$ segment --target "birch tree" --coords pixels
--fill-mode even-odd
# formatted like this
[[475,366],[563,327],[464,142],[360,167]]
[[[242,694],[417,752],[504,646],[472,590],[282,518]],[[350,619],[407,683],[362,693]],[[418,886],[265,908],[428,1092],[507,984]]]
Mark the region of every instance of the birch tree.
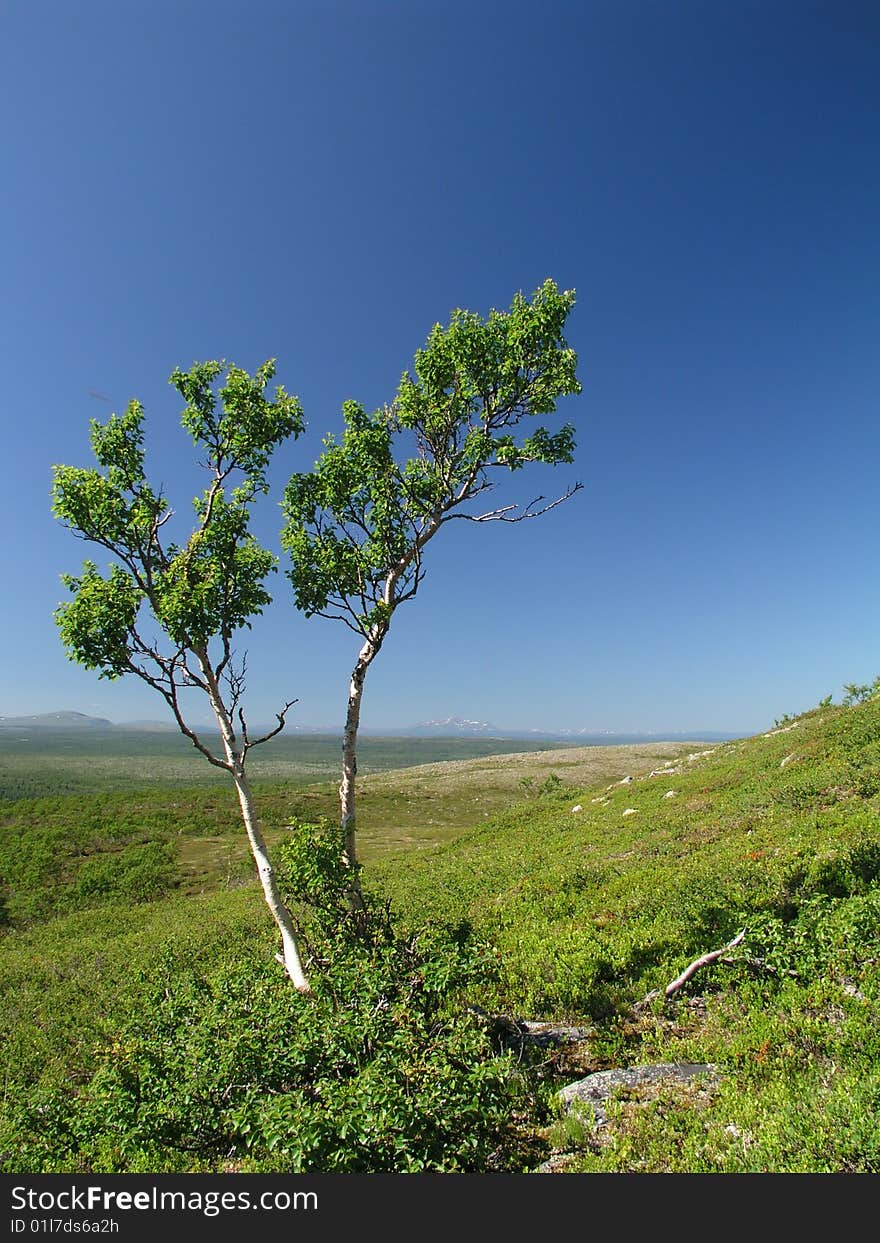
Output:
[[341,621],[359,637],[360,645],[349,681],[339,795],[345,859],[352,870],[352,902],[358,903],[356,828],[357,741],[366,674],[385,642],[397,607],[414,598],[425,575],[425,549],[443,527],[452,521],[517,523],[539,517],[569,498],[583,485],[576,482],[551,502],[540,495],[525,503],[485,504],[500,479],[533,464],[556,465],[573,461],[574,428],[568,423],[554,433],[539,425],[526,433],[523,425],[534,417],[554,414],[559,397],[580,392],[576,355],[562,335],[575,296],[548,279],[529,299],[517,293],[508,312],[491,311],[485,319],[468,310],[453,311],[448,326],[436,325],[415,357],[413,373],[404,372],[394,402],[370,413],[354,400],[343,404],[344,430],[339,440],[330,435],[312,473],[293,475],[284,491],[282,544],[293,561],[289,574],[297,607],[306,613]]
[[[53,468],[52,511],[75,535],[113,555],[107,574],[87,560],[79,576],[61,575],[73,598],[59,606],[54,615],[70,658],[110,680],[133,674],[155,690],[167,704],[180,730],[209,763],[228,772],[236,790],[243,822],[264,895],[281,937],[280,961],[298,991],[310,991],[292,918],[279,892],[257,816],[246,764],[249,751],[282,731],[291,700],[277,714],[277,726],[259,736],[251,735],[243,708],[247,656],[237,657],[232,642],[271,601],[265,583],[277,559],[259,544],[249,529],[252,504],[267,489],[266,472],[273,449],[285,439],[299,436],[304,426],[300,402],[278,385],[271,400],[265,391],[276,370],[271,359],[253,374],[231,365],[218,392],[214,390],[225,363],[213,361],[195,364],[189,372],[175,370],[170,380],[187,403],[180,420],[201,452],[210,482],[194,501],[195,525],[184,544],[166,538],[173,512],[145,475],[143,407],[133,400],[121,416],[114,413],[105,424],[91,421],[91,443],[98,466],[84,469],[60,464]],[[194,695],[206,697],[220,734],[219,747],[196,729],[186,706]]]

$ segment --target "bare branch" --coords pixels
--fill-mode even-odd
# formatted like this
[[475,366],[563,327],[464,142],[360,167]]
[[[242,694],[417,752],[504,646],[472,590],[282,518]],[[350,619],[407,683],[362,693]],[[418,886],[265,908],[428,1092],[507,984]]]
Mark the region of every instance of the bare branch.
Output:
[[180,730],[205,757],[215,766],[227,771],[231,771],[230,766],[226,760],[218,758],[207,748],[198,735],[187,723],[183,717],[178,700],[178,686],[171,675],[161,679],[151,674],[141,666],[129,659],[127,663],[128,669],[158,692],[170,707]]
[[747,929],[743,928],[738,935],[721,949],[707,953],[692,962],[677,978],[667,985],[665,992],[666,999],[673,996],[699,969],[716,961],[728,951],[739,945],[745,937]]
[[241,729],[242,745],[240,753],[240,759],[242,764],[251,745],[248,733],[247,725],[243,707],[238,706],[238,716]]
[[178,664],[184,679],[184,685],[198,688],[206,693],[208,689],[207,683],[197,674],[190,668],[183,656]]
[[[222,639],[222,644],[223,654],[216,668],[216,675],[218,679],[223,676],[227,666],[231,660],[233,655],[231,647],[230,638],[228,634],[223,634]],[[230,686],[232,685],[230,677]]]
[[[265,742],[279,734],[284,728],[286,721],[286,715],[290,708],[299,701],[297,699],[287,702],[282,710],[275,714],[279,724],[268,733],[257,738],[247,742],[247,747],[253,747]],[[242,724],[244,728],[244,722],[242,719]]]
[[448,512],[440,521],[444,523],[453,519],[462,519],[478,523],[496,521],[515,523],[540,516],[550,511],[566,501],[584,486],[581,482],[577,482],[566,490],[560,497],[536,510],[533,507],[543,501],[545,497],[539,496],[532,501],[519,513],[515,513],[521,506],[513,503],[479,515],[456,512]]
[[377,596],[369,602],[364,594],[359,594],[357,598],[362,606],[360,615],[346,597],[340,596],[328,595],[326,604],[340,610],[340,613],[332,612],[327,608],[315,610],[314,615],[328,619],[341,621],[350,629],[359,635],[364,633],[362,617],[367,616],[381,597]]
[[[336,524],[342,532],[346,540],[351,546],[356,548],[361,546],[365,540],[369,538],[370,534],[368,527],[364,522],[360,521],[352,514],[348,514],[343,517],[336,515]],[[349,528],[348,523],[352,523],[354,527],[362,533],[362,536],[354,536]]]
[[[704,954],[694,961],[674,980],[666,986],[663,996],[667,1000],[676,994],[700,968],[720,960],[725,961],[724,956],[727,952],[740,944],[746,936],[747,929],[743,928],[729,943],[717,950]],[[661,994],[659,990],[653,990],[644,997],[641,1002],[637,1004],[636,1009],[641,1009]]]
[[244,694],[247,669],[247,652],[242,655],[240,667],[236,669],[231,662],[232,654],[227,638],[224,638],[224,655],[215,672],[218,683],[222,677],[229,689],[230,694],[229,709],[229,716],[234,715]]

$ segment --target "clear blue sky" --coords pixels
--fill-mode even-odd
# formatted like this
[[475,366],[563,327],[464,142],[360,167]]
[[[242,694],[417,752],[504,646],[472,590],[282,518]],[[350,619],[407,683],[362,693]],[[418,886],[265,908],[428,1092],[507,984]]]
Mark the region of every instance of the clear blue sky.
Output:
[[[484,313],[550,277],[579,294],[567,336],[579,355],[583,394],[563,401],[558,414],[578,427],[577,465],[522,480],[523,500],[581,478],[584,491],[542,520],[509,528],[453,524],[434,545],[421,596],[402,610],[368,682],[363,721],[374,729],[458,713],[509,727],[752,731],[880,672],[877,473],[880,300],[880,11],[874,3],[704,0],[434,4],[413,0],[59,2],[7,0],[0,6],[2,142],[3,582],[0,714],[74,709],[119,720],[162,716],[160,700],[135,681],[105,682],[67,662],[52,622],[63,570],[76,571],[87,549],[50,518],[50,464],[91,464],[86,425],[137,396],[147,405],[150,471],[183,511],[199,485],[168,374],[198,358],[226,357],[249,369],[275,355],[279,380],[302,398],[310,432],[279,455],[259,531],[277,547],[279,492],[289,472],[308,468],[348,396],[373,407],[388,399],[431,326],[459,305]],[[300,697],[292,720],[329,725],[341,722],[355,638],[337,624],[295,616],[284,576],[276,576],[276,602],[251,634],[250,716],[266,720],[280,699]]]

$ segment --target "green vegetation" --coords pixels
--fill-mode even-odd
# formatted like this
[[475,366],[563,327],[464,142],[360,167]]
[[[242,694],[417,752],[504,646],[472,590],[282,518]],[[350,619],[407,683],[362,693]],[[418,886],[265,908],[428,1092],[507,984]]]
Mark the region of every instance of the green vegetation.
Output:
[[[325,450],[310,473],[293,474],[284,492],[282,543],[293,562],[288,572],[297,609],[342,623],[357,635],[357,656],[346,684],[347,707],[343,737],[340,807],[345,856],[356,876],[359,845],[356,810],[357,750],[363,692],[369,668],[386,642],[397,607],[415,598],[424,577],[426,549],[443,527],[454,521],[519,523],[542,515],[581,489],[580,482],[571,486],[555,501],[546,504],[542,495],[527,503],[487,501],[501,477],[538,464],[553,466],[573,461],[575,428],[568,423],[553,434],[541,425],[522,435],[531,418],[555,414],[558,398],[582,391],[576,375],[577,357],[562,335],[575,298],[548,278],[529,300],[518,292],[508,312],[491,311],[487,318],[461,309],[454,311],[447,327],[435,324],[423,348],[416,351],[412,373],[404,372],[394,400],[371,413],[352,399],[343,404],[344,433],[325,437]],[[359,903],[356,879],[352,884],[351,902]]]
[[[312,823],[334,813],[332,785],[286,787],[303,823],[292,832],[279,821],[266,827],[286,859],[285,888],[309,948],[315,996],[296,995],[273,962],[271,926],[246,877],[210,857],[210,839],[232,844],[236,817],[216,788],[154,790],[125,817],[123,797],[109,790],[81,800],[80,863],[52,872],[63,844],[63,797],[54,824],[47,805],[6,804],[2,844],[13,828],[31,860],[20,875],[5,874],[0,984],[4,998],[2,1162],[7,1170],[532,1169],[558,1147],[571,1171],[880,1172],[880,699],[870,696],[849,705],[823,705],[753,739],[635,756],[636,749],[589,748],[591,771],[576,749],[375,774],[363,784],[364,883],[374,902],[372,932],[339,914],[339,881],[321,889]],[[618,1093],[601,1128],[558,1117],[555,1089],[593,1070],[673,1061],[712,1063],[720,1076],[716,1085],[654,1086]],[[513,1060],[469,1004],[491,1014],[577,1023],[592,1032],[580,1045]],[[690,963],[746,928],[741,945],[700,970],[667,1002],[661,993]],[[197,886],[180,858],[206,846]],[[168,882],[168,846],[173,847],[174,889],[155,897]],[[178,825],[166,818],[169,798],[180,803]],[[258,790],[263,807],[273,807],[269,782]]]
[[[7,917],[18,927],[36,918],[103,904],[120,896],[107,881],[111,872],[125,873],[136,858],[155,861],[157,873],[132,896],[151,899],[176,887],[189,894],[243,883],[253,868],[234,797],[223,772],[210,767],[176,734],[89,735],[72,740],[70,730],[32,740],[24,756],[0,740],[4,788],[33,790],[40,796],[0,799],[0,893],[6,893]],[[551,766],[567,773],[570,784],[624,772],[636,753],[645,764],[677,752],[674,744],[541,750],[492,758],[496,750],[523,744],[503,740],[369,739],[363,745],[366,799],[361,826],[365,859],[415,846],[433,846],[517,800],[516,781],[527,770],[546,779]],[[334,817],[339,804],[336,783],[314,781],[338,767],[339,739],[309,738],[266,744],[267,757],[252,764],[266,779],[256,781],[266,837],[272,845],[281,839],[292,816],[306,821]],[[68,772],[84,785],[94,773],[96,791],[67,794]],[[411,764],[388,780],[375,774],[394,765]],[[106,879],[102,888],[90,883],[87,876],[97,868]],[[446,766],[440,762],[463,754],[472,758]],[[66,765],[60,781],[55,760]],[[168,868],[170,850],[177,868]]]
[[285,1172],[318,1169],[335,1172],[481,1169],[503,1141],[518,1076],[509,1058],[497,1056],[481,1023],[455,1003],[463,990],[478,985],[495,964],[492,954],[465,939],[398,931],[380,904],[352,919],[347,916],[347,873],[341,862],[341,834],[302,824],[287,846],[279,883],[310,906],[310,916],[300,929],[323,967],[308,998],[291,989],[270,960],[240,946],[205,972],[168,949],[156,967],[140,971],[136,999],[120,1030],[101,1051],[98,1067],[75,1095],[55,1084],[16,1100],[7,1114],[19,1162],[33,1168],[80,1171],[232,1170]]
[[[208,762],[227,773],[234,785],[263,897],[277,925],[286,971],[298,991],[309,989],[291,917],[279,895],[260,829],[247,768],[247,753],[280,733],[293,700],[276,710],[276,724],[262,735],[249,730],[245,713],[246,653],[237,653],[234,644],[273,600],[265,583],[276,568],[276,557],[259,543],[249,527],[254,502],[269,491],[266,475],[274,449],[305,430],[300,402],[279,384],[270,400],[265,389],[275,374],[274,360],[268,360],[252,375],[232,364],[218,387],[226,362],[211,360],[172,373],[170,380],[186,403],[180,422],[197,447],[197,459],[210,481],[193,501],[196,523],[182,546],[174,538],[174,510],[145,474],[144,409],[133,399],[122,416],[113,413],[104,425],[91,419],[90,438],[95,467],[53,466],[52,512],[72,533],[113,558],[106,578],[91,559],[83,563],[81,575],[61,574],[71,598],[57,607],[54,615],[68,658],[110,681],[133,675],[161,697],[179,729]],[[202,711],[209,705],[219,738],[205,740],[191,715],[193,690],[203,694]]]
[[[228,787],[228,775],[207,765],[188,740],[171,730],[144,731],[116,729],[14,731],[0,730],[0,805],[19,799],[101,791],[154,791],[157,787],[179,789],[207,786]],[[363,775],[417,765],[552,749],[560,751],[579,744],[499,738],[365,737],[359,743],[359,772]],[[340,739],[337,735],[293,735],[274,738],[248,759],[255,782],[285,782],[301,785],[331,778],[338,782]]]
[[865,684],[849,683],[844,686],[844,696],[842,701],[844,705],[850,706],[856,703],[861,703],[880,695],[880,677],[876,677],[871,684]]

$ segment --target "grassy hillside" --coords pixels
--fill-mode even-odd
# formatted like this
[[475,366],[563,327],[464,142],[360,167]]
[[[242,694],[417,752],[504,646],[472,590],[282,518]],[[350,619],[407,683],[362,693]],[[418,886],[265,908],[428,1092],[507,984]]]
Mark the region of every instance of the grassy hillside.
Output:
[[[492,948],[493,971],[455,985],[454,1004],[532,1019],[564,1019],[592,1029],[590,1038],[569,1052],[541,1055],[515,1105],[520,1137],[528,1135],[528,1161],[519,1147],[474,1168],[528,1168],[559,1148],[570,1171],[880,1171],[880,885],[880,701],[851,707],[822,708],[753,739],[696,748],[669,763],[672,749],[595,756],[586,770],[572,751],[378,775],[363,782],[363,809],[378,816],[367,829],[367,880],[414,926],[451,926]],[[112,881],[90,909],[29,911],[14,878],[7,882],[7,907],[19,924],[1,939],[0,980],[4,1001],[8,1168],[23,1158],[20,1101],[53,1089],[71,1095],[71,1083],[85,1083],[147,1002],[162,1012],[155,967],[211,975],[247,958],[256,978],[272,955],[271,935],[252,884],[203,860],[202,894],[186,893],[187,851],[228,830],[199,835],[207,807],[184,809],[193,821],[171,840],[156,804],[152,839],[127,845],[172,850],[170,892],[135,905]],[[600,1129],[554,1118],[553,1095],[558,1085],[593,1070],[663,1061],[711,1062],[720,1074],[716,1087],[641,1089],[609,1107],[609,1124]],[[667,1002],[661,992],[694,958],[725,945],[744,928],[745,937],[722,961],[703,967]],[[90,843],[134,833],[106,794],[103,813],[93,807]],[[7,819],[22,840],[37,840],[51,817],[36,805],[25,817]],[[305,815],[332,809],[330,786],[300,790]],[[130,860],[130,893],[167,859]],[[175,1152],[171,1168],[214,1168],[208,1159]],[[136,1048],[150,1050],[150,1019],[142,1019]],[[282,1146],[267,1168],[296,1168]],[[53,853],[32,847],[45,880]],[[71,1168],[55,1157],[39,1168]],[[227,974],[222,995],[238,996]]]
[[[253,868],[230,779],[196,757],[186,756],[187,772],[205,779],[205,785],[177,786],[162,769],[169,756],[159,752],[150,759],[160,775],[152,786],[145,783],[142,754],[108,753],[103,771],[89,744],[68,739],[67,745],[76,748],[67,759],[79,783],[97,769],[96,790],[59,793],[45,749],[16,771],[21,785],[46,791],[43,796],[0,800],[0,890],[8,920],[18,927],[49,915],[125,901],[155,898],[176,890],[193,895],[248,882]],[[443,842],[541,787],[548,780],[577,784],[625,774],[630,768],[656,763],[681,752],[681,744],[660,743],[635,746],[544,749],[497,756],[473,744],[478,756],[446,763],[416,764],[425,755],[440,759],[461,749],[459,740],[400,740],[396,752],[389,742],[367,752],[366,774],[360,778],[360,851],[364,860]],[[309,745],[269,767],[269,780],[257,775],[254,782],[263,829],[271,845],[283,839],[292,817],[305,821],[338,816],[337,781],[309,782],[309,765],[320,755],[329,772],[330,752]],[[401,768],[388,775],[381,771],[395,754]],[[337,745],[331,755],[338,766]]]
[[[715,1063],[724,1076],[713,1095],[662,1092],[653,1100],[620,1103],[613,1124],[594,1137],[586,1132],[567,1169],[671,1171],[880,1170],[880,701],[853,707],[816,710],[763,736],[724,744],[665,774],[607,788],[570,791],[520,807],[448,846],[381,870],[382,883],[404,909],[471,924],[495,944],[503,967],[497,984],[480,1004],[533,1018],[554,1016],[594,1024],[594,1038],[578,1051],[578,1072],[655,1062]],[[744,927],[747,935],[726,962],[705,967],[668,1003],[642,1000],[673,981],[692,960],[729,942]],[[572,1137],[559,1137],[557,1143],[577,1149]]]
[[[0,803],[26,798],[115,791],[175,789],[224,786],[225,774],[207,764],[187,739],[175,730],[110,728],[53,729],[44,727],[36,730],[0,728]],[[524,741],[499,738],[386,738],[366,736],[359,741],[359,766],[363,774],[439,761],[467,759],[519,751],[564,750],[575,744]],[[335,777],[339,769],[341,740],[337,735],[293,734],[276,738],[252,752],[248,767],[253,780],[301,785]]]

